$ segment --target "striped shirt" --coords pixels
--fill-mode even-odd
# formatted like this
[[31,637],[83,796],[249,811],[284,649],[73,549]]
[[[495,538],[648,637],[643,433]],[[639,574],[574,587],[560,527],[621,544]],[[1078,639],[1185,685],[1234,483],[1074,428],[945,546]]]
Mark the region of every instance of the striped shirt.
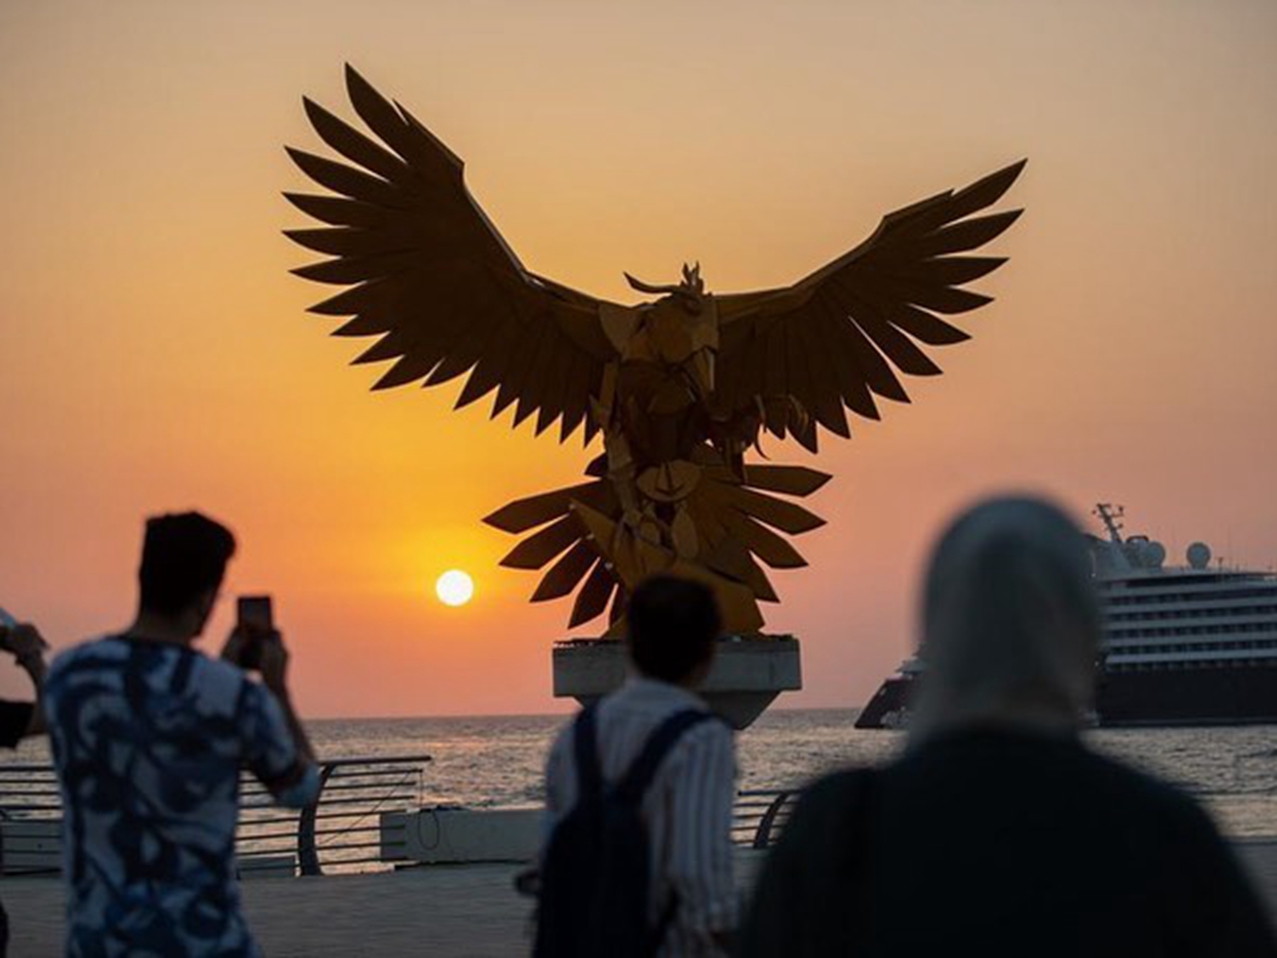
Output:
[[[711,935],[736,928],[738,904],[733,875],[733,856],[730,833],[736,774],[733,734],[725,724],[715,721],[700,723],[683,734],[663,760],[642,803],[641,812],[648,831],[652,862],[649,900],[653,924],[663,912],[671,894],[677,894],[677,907],[660,954],[669,957],[720,955]],[[621,779],[648,739],[665,718],[689,708],[705,709],[704,702],[689,691],[665,682],[632,677],[618,691],[601,700],[596,716],[602,776],[609,784]],[[578,795],[571,723],[561,731],[551,749],[547,765],[547,840],[559,818],[572,809]]]

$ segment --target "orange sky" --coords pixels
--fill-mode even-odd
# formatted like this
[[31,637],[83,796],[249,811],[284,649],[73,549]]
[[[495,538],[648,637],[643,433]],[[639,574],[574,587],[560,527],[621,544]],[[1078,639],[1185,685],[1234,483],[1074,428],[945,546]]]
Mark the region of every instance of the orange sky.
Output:
[[[1266,566],[1276,560],[1277,388],[1277,210],[1270,183],[1277,156],[1277,8],[1270,3],[514,3],[72,3],[17,0],[0,6],[0,423],[0,605],[38,622],[58,647],[127,622],[143,516],[193,506],[231,523],[242,541],[229,590],[270,590],[293,647],[299,703],[312,716],[550,711],[548,648],[566,620],[566,605],[526,606],[537,577],[495,567],[513,541],[478,520],[510,499],[574,481],[587,454],[486,419],[486,403],[451,413],[459,385],[369,395],[377,370],[344,365],[362,346],[325,337],[331,323],[302,312],[321,292],[286,272],[309,259],[278,232],[305,222],[278,194],[304,186],[281,144],[316,148],[299,103],[304,92],[347,116],[340,66],[348,59],[466,158],[470,186],[529,268],[598,295],[631,302],[620,272],[671,282],[683,260],[699,259],[711,290],[787,284],[861,241],[883,213],[1028,155],[1031,163],[1010,197],[1029,212],[997,245],[1013,261],[981,286],[999,300],[968,319],[973,341],[938,353],[946,376],[910,386],[916,402],[828,447],[815,464],[836,476],[810,503],[830,524],[797,542],[812,567],[774,576],[785,603],[768,609],[770,627],[802,636],[807,689],[783,704],[860,704],[911,645],[915,575],[939,522],[972,496],[1007,487],[1047,490],[1084,513],[1097,497],[1125,502],[1133,525],[1164,537],[1176,556],[1195,537],[1234,561]],[[453,565],[471,570],[479,587],[472,606],[447,610],[429,592],[434,577]],[[776,461],[809,462],[799,449],[770,443]],[[0,693],[22,688],[6,668]],[[229,600],[212,631],[228,627]]]

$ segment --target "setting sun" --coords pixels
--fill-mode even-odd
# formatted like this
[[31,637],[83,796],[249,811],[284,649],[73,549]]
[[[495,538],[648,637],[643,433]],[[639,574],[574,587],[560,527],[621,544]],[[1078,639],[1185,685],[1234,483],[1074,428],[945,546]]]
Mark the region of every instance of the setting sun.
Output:
[[470,575],[462,570],[448,570],[440,576],[436,583],[436,593],[439,599],[446,605],[455,607],[464,605],[470,601],[474,592],[474,584]]

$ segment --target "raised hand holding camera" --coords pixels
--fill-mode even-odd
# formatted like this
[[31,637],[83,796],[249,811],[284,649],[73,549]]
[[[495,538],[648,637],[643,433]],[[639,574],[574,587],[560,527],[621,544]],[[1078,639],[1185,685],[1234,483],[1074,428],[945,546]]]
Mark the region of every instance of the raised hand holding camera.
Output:
[[286,691],[286,678],[289,654],[278,631],[272,631],[270,635],[260,643],[257,668],[262,677],[263,684],[279,696]]
[[5,610],[0,609],[0,649],[13,655],[20,666],[30,672],[36,668],[43,670],[44,654],[49,647],[34,625],[19,622]]
[[273,604],[270,596],[241,596],[237,603],[237,621],[222,652],[222,658],[244,669],[259,672],[264,685],[278,693],[284,689],[289,656],[273,620]]
[[237,621],[221,656],[245,669],[259,672],[263,685],[274,694],[282,708],[300,755],[307,762],[313,761],[313,751],[292,705],[287,683],[287,671],[290,655],[273,620],[273,604],[270,596],[241,596],[237,604]]
[[248,670],[261,671],[261,662],[263,650],[267,645],[279,642],[279,636],[273,624],[273,604],[270,596],[241,596],[237,603],[237,621],[222,651],[222,658]]

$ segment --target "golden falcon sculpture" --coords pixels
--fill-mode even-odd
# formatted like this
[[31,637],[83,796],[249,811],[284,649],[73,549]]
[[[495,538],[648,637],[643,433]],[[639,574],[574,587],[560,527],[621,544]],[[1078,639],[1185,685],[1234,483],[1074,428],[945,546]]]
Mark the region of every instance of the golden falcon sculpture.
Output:
[[972,311],[991,299],[960,287],[996,269],[1005,259],[959,255],[992,241],[1015,221],[1020,210],[973,216],[998,201],[1021,172],[1023,160],[956,192],[948,191],[887,215],[865,242],[790,287],[727,295],[708,293],[698,266],[684,266],[679,284],[654,287],[625,274],[632,288],[661,298],[627,307],[589,296],[526,270],[465,187],[462,161],[399,104],[393,104],[347,66],[350,102],[376,141],[306,98],[304,107],[317,133],[346,163],[288,148],[295,163],[330,195],[285,194],[296,207],[326,226],[286,231],[296,243],[332,258],[293,271],[312,281],[349,287],[309,311],[348,318],[334,335],[378,338],[354,363],[395,361],[373,386],[438,385],[467,374],[458,409],[494,391],[493,418],[513,404],[515,427],[535,414],[538,434],[558,421],[561,442],[580,429],[585,443],[601,433],[604,451],[586,467],[587,482],[509,503],[484,521],[513,534],[530,533],[501,562],[508,567],[547,570],[532,598],[536,602],[576,594],[570,628],[608,612],[615,624],[630,590],[651,572],[668,571],[701,579],[716,589],[729,632],[757,634],[764,624],[757,601],[778,601],[762,567],[789,568],[806,564],[786,538],[819,527],[824,521],[785,497],[807,497],[830,477],[804,467],[745,462],[763,430],[816,451],[819,429],[850,437],[845,409],[878,420],[877,397],[909,401],[897,374],[934,375],[941,371],[920,347],[958,343],[968,335],[940,317]]

